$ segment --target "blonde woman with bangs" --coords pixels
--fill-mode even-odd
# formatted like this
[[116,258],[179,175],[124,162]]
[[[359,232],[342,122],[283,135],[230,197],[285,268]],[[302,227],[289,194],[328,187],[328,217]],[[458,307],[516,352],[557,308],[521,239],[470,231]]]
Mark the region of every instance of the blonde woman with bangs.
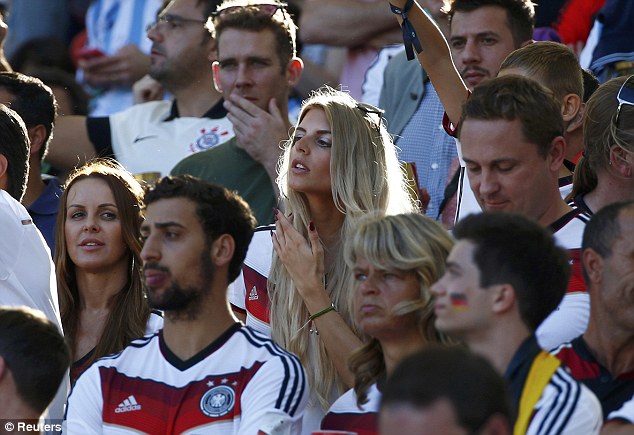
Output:
[[353,271],[355,281],[354,285],[352,309],[356,324],[369,340],[352,354],[349,360],[349,366],[354,375],[354,388],[348,391],[335,402],[322,422],[322,429],[357,432],[366,434],[378,433],[377,417],[381,395],[381,387],[386,378],[402,359],[420,350],[430,343],[441,343],[445,341],[434,325],[435,317],[429,287],[444,274],[445,262],[453,244],[451,237],[441,225],[427,217],[416,213],[388,216],[370,215],[360,221],[346,242],[345,251],[346,262]]
[[278,184],[284,211],[275,210],[275,225],[257,230],[248,252],[242,274],[233,285],[231,300],[237,315],[243,314],[247,324],[268,334],[281,346],[299,356],[307,372],[312,395],[304,420],[304,434],[317,429],[326,410],[343,390],[353,385],[353,377],[347,366],[347,359],[351,352],[363,344],[353,323],[350,299],[353,283],[352,271],[344,261],[343,244],[361,217],[369,212],[382,211],[388,214],[418,211],[407,189],[393,143],[384,125],[379,109],[356,101],[346,93],[325,86],[305,101],[291,139],[286,145],[280,162]]

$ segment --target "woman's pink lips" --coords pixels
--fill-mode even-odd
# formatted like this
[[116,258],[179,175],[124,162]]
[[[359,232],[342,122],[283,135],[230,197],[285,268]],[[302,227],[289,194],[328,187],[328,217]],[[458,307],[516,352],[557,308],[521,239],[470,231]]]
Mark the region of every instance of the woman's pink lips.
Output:
[[370,314],[375,312],[379,310],[379,308],[377,305],[371,304],[365,304],[360,307],[359,312],[362,314]]
[[[292,161],[291,168],[294,173],[301,173],[310,172],[310,170],[304,162],[298,159],[296,159]],[[298,167],[298,165],[300,165],[303,167]]]

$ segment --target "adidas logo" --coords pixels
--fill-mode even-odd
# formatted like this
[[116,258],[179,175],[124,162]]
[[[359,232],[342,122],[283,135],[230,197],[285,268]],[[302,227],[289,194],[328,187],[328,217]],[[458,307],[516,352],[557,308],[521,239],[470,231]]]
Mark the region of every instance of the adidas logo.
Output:
[[134,396],[132,395],[131,395],[121,403],[119,404],[117,408],[116,407],[114,413],[121,413],[140,410],[142,409],[141,405],[138,404]]
[[249,296],[249,301],[258,300],[259,298],[255,285],[251,290]]

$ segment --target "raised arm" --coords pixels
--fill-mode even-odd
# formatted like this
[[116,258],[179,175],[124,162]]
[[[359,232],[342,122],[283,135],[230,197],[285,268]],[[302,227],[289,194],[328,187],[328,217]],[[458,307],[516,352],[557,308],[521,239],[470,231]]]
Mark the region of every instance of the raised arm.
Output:
[[389,11],[381,1],[369,2],[361,0],[305,0],[300,18],[299,29],[301,39],[308,43],[315,43],[336,46],[354,46],[367,45],[369,40],[380,34],[397,28]]
[[309,313],[314,316],[312,328],[316,328],[326,348],[329,357],[345,385],[350,388],[354,385],[354,376],[350,371],[347,364],[350,354],[362,345],[361,341],[348,326],[342,316],[335,310],[331,308],[331,300],[323,283],[324,271],[324,251],[315,228],[309,229],[308,241],[292,226],[290,221],[281,212],[277,212],[276,233],[272,234],[274,248],[281,261],[287,269]]
[[[463,104],[468,97],[468,89],[464,83],[453,62],[447,41],[442,33],[435,23],[423,10],[417,2],[413,1],[411,9],[407,12],[407,16],[414,28],[423,50],[417,54],[417,58],[429,76],[451,122],[456,126],[460,118]],[[395,6],[402,9],[406,6],[407,0],[391,0],[390,2]],[[401,26],[403,21],[401,15],[395,14]],[[385,6],[389,9],[389,4]]]
[[59,116],[56,121],[53,135],[46,158],[47,162],[60,169],[69,169],[85,162],[96,156],[96,150],[89,138],[87,129],[85,116]]

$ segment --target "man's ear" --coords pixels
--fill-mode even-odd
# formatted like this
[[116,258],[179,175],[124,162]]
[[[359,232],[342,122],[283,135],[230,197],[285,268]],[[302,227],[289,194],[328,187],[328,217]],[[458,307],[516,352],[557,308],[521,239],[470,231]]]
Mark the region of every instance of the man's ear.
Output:
[[597,283],[601,281],[603,273],[603,259],[594,249],[590,248],[586,248],[582,253],[582,258],[581,256],[583,270],[584,270],[589,279],[593,283]]
[[0,382],[6,376],[8,368],[4,359],[1,355],[0,357]]
[[302,72],[304,67],[303,61],[299,57],[295,57],[291,59],[287,68],[287,78],[289,87],[294,87],[299,81]]
[[211,250],[211,258],[214,265],[218,267],[224,266],[229,264],[233,257],[235,250],[235,242],[232,236],[228,234],[222,234],[212,243]]
[[573,94],[568,94],[564,96],[562,103],[562,115],[567,133],[570,133],[581,127],[583,116],[584,106],[579,95]]
[[5,155],[1,154],[0,155],[0,177],[4,176],[6,173],[8,169],[8,161]]
[[213,80],[215,89],[220,93],[222,93],[222,88],[219,76],[219,63],[216,59],[212,64],[213,76]]
[[44,125],[39,124],[34,127],[28,129],[28,134],[30,141],[30,157],[38,155],[41,149],[44,145],[47,133]]
[[509,284],[495,284],[486,289],[487,292],[492,292],[493,302],[492,309],[494,312],[499,314],[507,312],[515,306],[516,297],[514,288]]
[[566,153],[567,145],[565,140],[563,136],[557,136],[552,140],[550,148],[548,152],[547,158],[550,159],[549,164],[550,170],[554,172],[558,172],[560,168],[563,163]]

